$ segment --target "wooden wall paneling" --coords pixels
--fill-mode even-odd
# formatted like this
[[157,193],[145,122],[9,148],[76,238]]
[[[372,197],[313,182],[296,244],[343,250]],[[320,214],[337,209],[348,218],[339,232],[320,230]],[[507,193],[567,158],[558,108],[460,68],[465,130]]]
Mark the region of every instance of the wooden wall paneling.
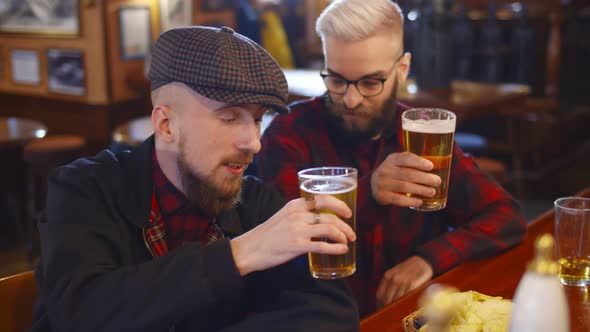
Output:
[[329,4],[329,0],[304,0],[304,8],[306,20],[305,21],[305,43],[307,52],[306,57],[323,58],[323,53],[321,41],[315,30],[316,21],[320,14]]
[[235,16],[233,11],[223,10],[221,11],[213,11],[209,12],[205,11],[201,11],[195,14],[196,16],[195,21],[197,25],[212,26],[218,27],[223,26],[228,26],[235,30],[236,26]]
[[87,6],[83,5],[84,1],[80,1],[80,6],[82,6],[82,37],[81,44],[79,48],[84,50],[83,54],[84,58],[87,89],[87,97],[85,101],[92,104],[108,104],[110,100],[107,77],[107,62],[104,24],[105,20],[102,1],[97,1],[94,6]]
[[235,29],[236,27],[235,13],[233,8],[229,9],[209,10],[203,10],[203,0],[193,0],[193,21],[195,25],[214,26],[218,27],[221,26],[227,26]]
[[108,114],[106,106],[98,105],[90,105],[85,103],[75,102],[66,102],[59,100],[55,100],[37,96],[27,97],[16,95],[0,94],[0,116],[5,117],[12,116],[33,119],[43,122],[48,128],[47,135],[66,134],[70,134],[79,135],[85,137],[94,145],[104,145],[108,140]]
[[156,40],[160,31],[160,18],[158,0],[113,0],[106,3],[106,14],[105,23],[107,38],[108,60],[109,64],[108,73],[108,77],[112,102],[116,103],[129,100],[141,98],[150,91],[145,91],[138,89],[136,84],[131,84],[128,82],[138,75],[142,75],[144,68],[144,60],[140,59],[123,61],[121,57],[120,46],[120,37],[119,8],[127,6],[145,6],[150,8],[150,16],[152,43]]
[[[106,84],[106,65],[104,41],[102,12],[101,7],[97,5],[90,7],[81,5],[79,9],[80,21],[80,35],[72,37],[68,36],[60,37],[38,34],[10,34],[4,33],[0,34],[0,45],[2,45],[2,59],[4,78],[0,84],[0,92],[39,96],[43,96],[53,99],[63,99],[96,104],[105,104],[109,102]],[[70,50],[80,50],[85,56],[85,74],[87,78],[86,94],[82,96],[67,96],[50,93],[47,88],[47,50],[51,48]],[[39,87],[17,84],[11,81],[10,52],[14,49],[33,49],[39,52],[42,82]]]
[[7,80],[9,79],[6,71],[8,67],[7,60],[7,52],[6,54],[7,49],[4,45],[0,46],[0,91],[5,89],[9,86]]
[[12,116],[33,119],[43,122],[48,128],[48,135],[68,134],[84,136],[88,141],[92,152],[107,147],[111,140],[111,132],[118,125],[130,119],[150,114],[150,110],[146,106],[147,101],[143,99],[134,100],[111,105],[95,105],[79,102],[65,102],[61,100],[48,99],[44,97],[26,97],[18,95],[4,94],[0,93],[0,117],[8,117]]

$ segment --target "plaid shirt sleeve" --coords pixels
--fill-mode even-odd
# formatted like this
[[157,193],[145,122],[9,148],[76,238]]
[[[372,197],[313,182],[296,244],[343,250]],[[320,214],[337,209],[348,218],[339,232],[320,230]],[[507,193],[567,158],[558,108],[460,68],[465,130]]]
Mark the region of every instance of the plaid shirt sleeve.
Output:
[[267,129],[261,139],[262,148],[260,152],[256,157],[257,159],[258,175],[262,180],[275,186],[288,201],[299,197],[298,171],[305,168],[310,167],[311,160],[309,148],[304,140],[293,128],[291,119],[281,116],[276,116]]
[[[307,132],[293,123],[291,118],[278,116],[274,118],[262,138],[262,149],[258,155],[258,175],[262,180],[275,186],[283,195],[286,199],[290,200],[300,197],[297,173],[302,169],[320,166],[313,163],[309,146],[310,139],[307,135],[312,135],[313,144],[317,146],[321,145],[325,135],[317,135],[312,132]],[[358,193],[357,210],[364,211],[363,218],[377,220],[388,217],[388,209],[377,204],[371,193],[371,173],[358,178]],[[330,158],[326,158],[326,166],[330,166]]]
[[503,251],[520,243],[526,234],[526,222],[517,203],[500,185],[479,170],[472,157],[464,155],[455,144],[450,180],[451,185],[449,191],[447,208],[443,211],[442,215],[454,229],[426,243],[417,249],[417,254],[423,257],[432,264],[435,276],[440,274],[467,260],[486,257]]

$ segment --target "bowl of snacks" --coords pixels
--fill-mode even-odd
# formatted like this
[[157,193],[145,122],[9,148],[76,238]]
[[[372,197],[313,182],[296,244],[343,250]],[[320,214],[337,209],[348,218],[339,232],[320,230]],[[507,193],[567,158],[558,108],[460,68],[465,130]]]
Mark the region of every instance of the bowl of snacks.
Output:
[[499,297],[490,296],[473,291],[460,292],[455,289],[438,285],[432,285],[427,289],[420,302],[421,308],[404,318],[402,323],[405,332],[428,332],[437,331],[460,332],[504,332],[508,331],[510,316],[512,309],[512,301]]

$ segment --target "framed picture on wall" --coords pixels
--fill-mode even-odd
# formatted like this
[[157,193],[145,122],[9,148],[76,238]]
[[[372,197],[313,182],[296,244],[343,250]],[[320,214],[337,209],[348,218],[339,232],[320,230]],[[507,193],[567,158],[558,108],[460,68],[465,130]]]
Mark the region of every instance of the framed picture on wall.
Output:
[[174,28],[193,25],[193,9],[192,0],[159,0],[161,23],[161,32],[163,32]]
[[31,50],[15,49],[10,52],[10,56],[12,79],[14,83],[32,85],[39,85],[41,81],[39,56],[37,51]]
[[73,95],[84,95],[86,89],[84,63],[83,57],[81,52],[77,50],[48,49],[47,52],[48,76],[48,87],[49,91],[54,92]]
[[151,33],[150,8],[146,6],[127,6],[119,8],[118,12],[119,16],[120,42],[120,52],[122,60],[126,61],[131,60],[144,59],[150,48],[151,42]]
[[66,35],[74,36],[79,34],[80,28],[78,0],[0,0],[0,32],[7,33],[26,33],[60,37]]

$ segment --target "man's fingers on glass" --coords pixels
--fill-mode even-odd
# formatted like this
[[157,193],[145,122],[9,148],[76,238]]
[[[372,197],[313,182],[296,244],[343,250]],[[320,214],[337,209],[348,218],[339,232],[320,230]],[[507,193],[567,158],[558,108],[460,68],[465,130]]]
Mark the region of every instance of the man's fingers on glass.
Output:
[[306,195],[304,199],[305,204],[308,211],[315,211],[316,209],[316,202],[315,195]]
[[314,213],[313,216],[313,220],[312,224],[319,224],[321,221],[321,217],[320,213]]
[[395,153],[391,155],[387,158],[395,165],[401,167],[409,167],[426,171],[430,171],[433,167],[433,163],[413,153],[407,152],[403,152],[401,153]]
[[[308,236],[313,237],[323,236],[324,237],[330,237],[330,234],[337,234],[338,239],[332,237],[331,240],[336,240],[339,242],[345,243],[349,241],[351,242],[356,240],[356,235],[351,227],[343,221],[334,215],[329,213],[315,213],[309,222],[313,226]],[[324,232],[323,235],[319,233]]]
[[322,223],[326,222],[334,226],[340,230],[346,237],[351,242],[356,240],[356,235],[354,231],[351,226],[339,218],[329,213],[325,213],[327,214],[322,214]]
[[406,167],[399,167],[399,174],[400,178],[406,181],[413,183],[420,184],[428,186],[432,186],[432,187],[440,185],[441,180],[439,176],[420,170],[414,168]]
[[399,182],[398,191],[411,194],[415,194],[423,196],[430,197],[434,196],[436,192],[434,188],[417,184],[405,181],[401,181]]
[[348,250],[348,245],[341,243],[330,243],[323,241],[313,241],[309,242],[307,251],[320,254],[338,255],[345,254]]
[[349,218],[352,216],[352,212],[350,208],[341,200],[330,195],[317,195],[316,198],[316,209],[319,210],[327,209],[333,212],[337,215],[343,218]]

